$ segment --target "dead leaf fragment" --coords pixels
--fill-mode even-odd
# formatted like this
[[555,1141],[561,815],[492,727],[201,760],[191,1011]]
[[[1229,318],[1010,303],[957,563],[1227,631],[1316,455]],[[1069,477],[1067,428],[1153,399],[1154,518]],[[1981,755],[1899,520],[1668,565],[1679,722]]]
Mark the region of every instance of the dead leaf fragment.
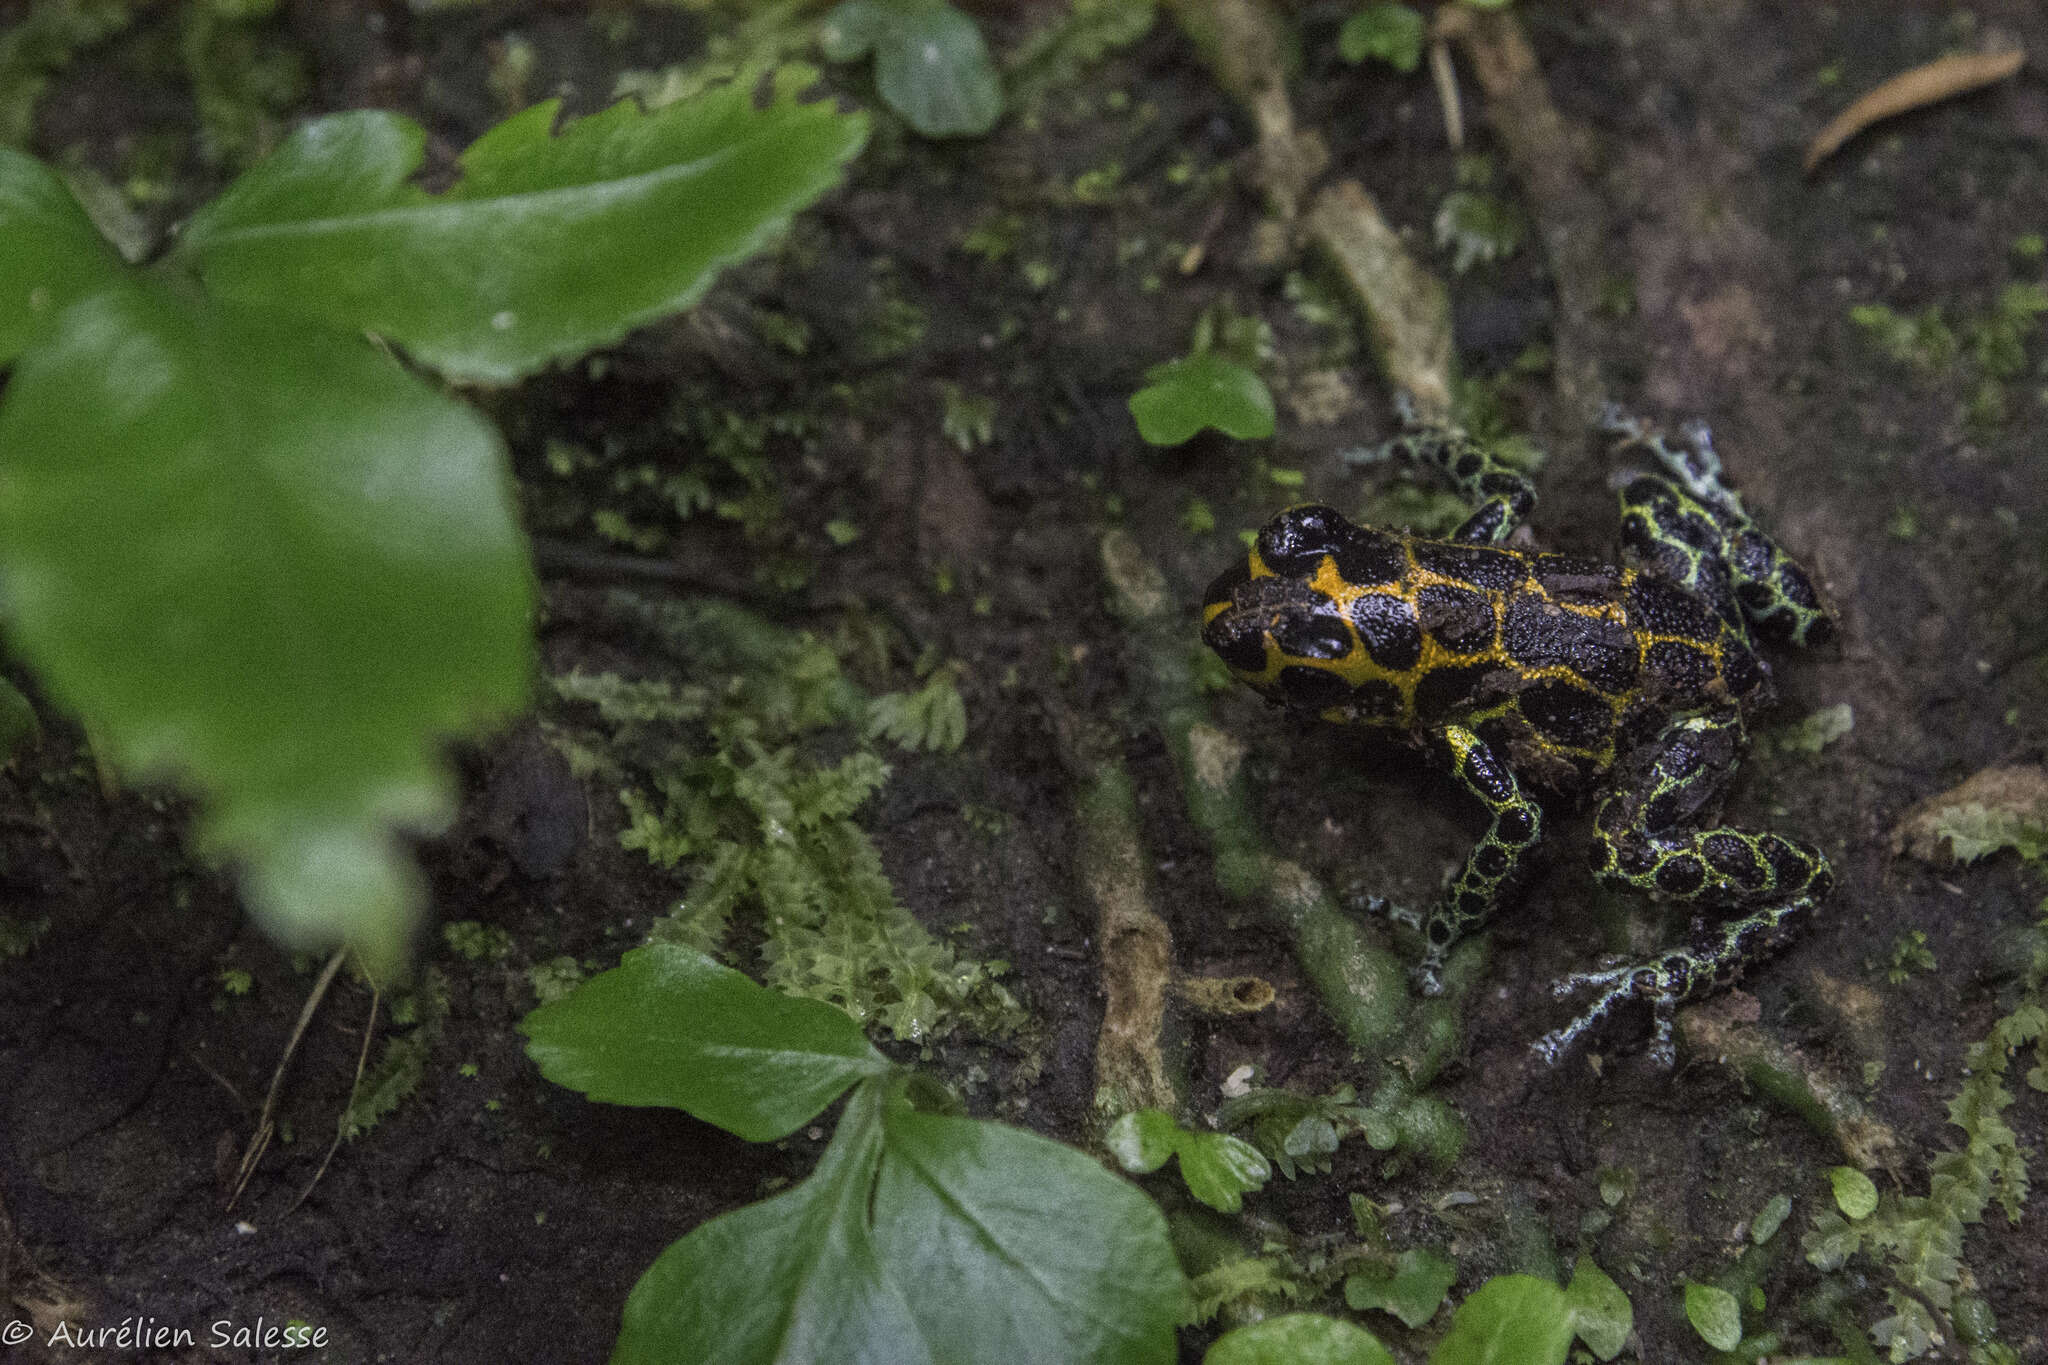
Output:
[[1882,120],[2002,81],[2016,74],[2025,63],[2025,51],[2018,49],[2001,52],[1947,56],[1892,77],[1857,99],[1825,127],[1807,149],[1803,169],[1810,174],[1819,163],[1860,132]]
[[2022,832],[2048,829],[2048,771],[2036,765],[1985,768],[1951,790],[1927,798],[1909,810],[1893,833],[1893,854],[1908,854],[1922,861],[1939,864],[1972,860],[1980,852],[1954,846],[1958,831],[1964,820]]

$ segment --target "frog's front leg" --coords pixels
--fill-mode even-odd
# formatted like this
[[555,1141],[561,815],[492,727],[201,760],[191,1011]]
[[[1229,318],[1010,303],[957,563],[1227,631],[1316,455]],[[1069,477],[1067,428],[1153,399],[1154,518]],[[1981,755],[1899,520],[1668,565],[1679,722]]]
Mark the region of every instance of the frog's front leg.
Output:
[[1489,545],[1504,540],[1528,515],[1535,503],[1535,487],[1527,476],[1501,462],[1491,451],[1460,428],[1419,418],[1406,394],[1397,397],[1397,409],[1405,425],[1403,434],[1387,442],[1381,450],[1435,470],[1447,477],[1474,511],[1450,536],[1454,541]]
[[1552,1063],[1616,1005],[1632,998],[1649,1002],[1655,1023],[1651,1059],[1668,1068],[1675,1059],[1671,1028],[1677,1004],[1726,985],[1746,964],[1783,938],[1787,923],[1825,898],[1834,880],[1827,858],[1816,846],[1771,833],[1704,825],[1704,817],[1733,773],[1742,733],[1740,713],[1732,706],[1674,720],[1655,741],[1626,762],[1622,786],[1602,802],[1595,816],[1592,868],[1604,882],[1732,913],[1720,919],[1695,918],[1688,943],[1641,962],[1567,977],[1556,986],[1560,995],[1591,986],[1602,992],[1577,1020],[1537,1041],[1536,1051]]
[[1705,423],[1688,422],[1673,441],[1655,427],[1610,405],[1601,417],[1600,430],[1621,440],[1617,450],[1643,450],[1661,467],[1660,472],[1623,471],[1616,484],[1620,494],[1624,544],[1632,557],[1708,599],[1731,625],[1744,625],[1763,638],[1816,647],[1833,638],[1834,622],[1807,572],[1753,521],[1724,475]]
[[1422,928],[1427,950],[1416,970],[1417,983],[1425,995],[1442,993],[1442,972],[1450,947],[1482,924],[1491,914],[1540,836],[1542,819],[1540,807],[1526,795],[1502,755],[1469,729],[1454,725],[1446,728],[1442,737],[1450,756],[1453,773],[1491,815],[1488,828],[1468,855],[1460,871],[1426,918],[1398,914],[1395,918]]

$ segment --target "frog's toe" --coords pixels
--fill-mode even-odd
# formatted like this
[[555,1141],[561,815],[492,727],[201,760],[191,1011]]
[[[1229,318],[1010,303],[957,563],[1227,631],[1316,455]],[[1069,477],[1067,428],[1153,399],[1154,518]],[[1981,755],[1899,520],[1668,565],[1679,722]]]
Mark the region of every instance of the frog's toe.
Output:
[[1604,402],[1595,423],[1596,432],[1603,435],[1616,436],[1637,436],[1644,428],[1645,424],[1620,403],[1610,400]]
[[1395,925],[1419,931],[1423,930],[1424,918],[1422,913],[1414,909],[1402,906],[1376,895],[1365,897],[1363,904],[1368,914],[1384,917]]
[[1633,968],[1626,965],[1618,965],[1604,970],[1572,972],[1552,983],[1552,994],[1558,997],[1574,994],[1585,988],[1610,988],[1632,976]]
[[1534,1051],[1546,1062],[1555,1065],[1588,1032],[1611,1012],[1617,1005],[1639,994],[1637,978],[1640,966],[1625,965],[1603,970],[1571,973],[1553,984],[1553,995],[1565,996],[1589,987],[1600,990],[1598,997],[1572,1022],[1543,1036],[1532,1045]]

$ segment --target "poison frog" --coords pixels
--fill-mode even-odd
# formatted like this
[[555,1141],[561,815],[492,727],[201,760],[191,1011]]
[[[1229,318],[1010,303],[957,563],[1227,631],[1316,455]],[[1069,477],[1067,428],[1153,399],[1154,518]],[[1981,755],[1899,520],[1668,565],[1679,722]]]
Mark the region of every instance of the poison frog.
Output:
[[1760,643],[1821,646],[1836,628],[1809,575],[1759,528],[1727,481],[1705,424],[1689,423],[1674,436],[1610,407],[1598,427],[1629,464],[1613,481],[1621,506],[1623,564],[1527,550],[1505,542],[1534,506],[1534,485],[1461,430],[1413,418],[1387,449],[1447,476],[1474,510],[1447,540],[1356,526],[1326,505],[1296,505],[1264,525],[1247,556],[1215,579],[1203,598],[1203,637],[1231,672],[1274,703],[1328,722],[1387,728],[1437,752],[1490,822],[1437,903],[1424,914],[1374,905],[1421,932],[1426,947],[1414,974],[1423,993],[1438,994],[1449,949],[1487,920],[1512,891],[1544,833],[1545,816],[1529,787],[1571,795],[1596,792],[1589,863],[1601,882],[1698,908],[1687,942],[1641,960],[1566,976],[1555,992],[1599,991],[1582,1015],[1534,1044],[1552,1064],[1622,1001],[1647,1001],[1654,1021],[1651,1058],[1669,1068],[1675,1006],[1724,985],[1828,895],[1834,876],[1821,849],[1801,839],[1717,823],[1718,808],[1743,749],[1746,717],[1771,704],[1774,685]]

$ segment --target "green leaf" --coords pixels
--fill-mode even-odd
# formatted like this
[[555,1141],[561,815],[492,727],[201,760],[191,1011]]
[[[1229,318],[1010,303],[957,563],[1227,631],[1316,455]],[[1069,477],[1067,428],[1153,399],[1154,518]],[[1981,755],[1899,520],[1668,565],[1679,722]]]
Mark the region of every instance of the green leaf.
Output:
[[122,277],[123,264],[56,173],[35,159],[0,147],[0,365],[8,364],[73,301]]
[[1252,371],[1214,352],[1204,352],[1156,366],[1146,372],[1147,386],[1133,395],[1128,404],[1144,441],[1161,447],[1182,444],[1207,426],[1238,439],[1264,439],[1274,434],[1276,409],[1265,383]]
[[706,1223],[667,1249],[640,1280],[628,1300],[612,1365],[777,1365],[813,1361],[897,1365],[969,1359],[1054,1365],[1163,1365],[1174,1358],[1174,1326],[1187,1306],[1186,1284],[1172,1254],[1163,1217],[1140,1193],[1071,1148],[1001,1124],[916,1113],[871,1082],[858,1086],[815,1173],[794,1191]]
[[368,343],[268,313],[207,304],[178,289],[141,281],[118,283],[72,306],[17,365],[0,410],[0,569],[11,601],[13,644],[118,765],[145,776],[174,776],[203,797],[202,845],[241,862],[250,906],[274,934],[302,948],[346,940],[380,979],[403,962],[422,896],[415,870],[394,839],[394,827],[429,830],[445,822],[453,802],[436,737],[473,731],[522,704],[531,667],[531,582],[496,433],[468,408],[435,392]]
[[1006,1362],[1099,1362],[1103,1365],[1162,1365],[1175,1359],[1174,1329],[1188,1306],[1186,1283],[1174,1257],[1163,1216],[1142,1193],[1072,1148],[1022,1130],[991,1122],[926,1114],[896,1104],[886,1111],[887,1147],[875,1198],[876,1243],[909,1301],[912,1314],[947,1359],[959,1359],[967,1342],[975,1359]]
[[1224,1213],[1236,1213],[1241,1207],[1243,1194],[1261,1189],[1271,1176],[1269,1161],[1251,1144],[1231,1135],[1214,1133],[1189,1133],[1183,1138],[1178,1151],[1182,1178],[1190,1193],[1201,1202]]
[[1299,1313],[1276,1317],[1235,1329],[1218,1340],[1203,1357],[1203,1365],[1395,1365],[1394,1357],[1367,1331],[1351,1323],[1317,1314]]
[[1505,1275],[1487,1281],[1458,1308],[1449,1331],[1430,1357],[1430,1365],[1563,1365],[1573,1337],[1573,1321],[1564,1292],[1548,1280],[1526,1275]]
[[1376,1308],[1390,1313],[1411,1329],[1421,1327],[1435,1315],[1456,1277],[1455,1262],[1427,1248],[1411,1248],[1400,1253],[1392,1270],[1364,1270],[1345,1279],[1344,1294],[1347,1305],[1357,1312]]
[[1226,1134],[1195,1132],[1182,1127],[1168,1115],[1158,1110],[1143,1110],[1121,1116],[1106,1135],[1105,1144],[1127,1172],[1148,1173],[1161,1167],[1169,1156],[1178,1155],[1183,1181],[1193,1197],[1223,1213],[1236,1213],[1241,1207],[1243,1194],[1261,1189],[1272,1174],[1268,1160],[1251,1144]]
[[1874,1183],[1861,1170],[1846,1166],[1836,1166],[1827,1171],[1836,1203],[1843,1214],[1853,1221],[1868,1217],[1877,1208],[1878,1196]]
[[1114,1122],[1105,1137],[1105,1146],[1127,1172],[1147,1175],[1161,1167],[1175,1154],[1182,1131],[1170,1115],[1154,1108],[1125,1113]]
[[868,1044],[854,1020],[830,1004],[778,995],[693,949],[657,943],[625,953],[620,966],[591,978],[563,1000],[537,1008],[520,1023],[529,1055],[550,1080],[606,1103],[679,1108],[751,1141],[780,1139],[808,1121],[854,1082],[893,1071],[893,1064]]
[[1426,22],[1419,12],[1405,4],[1375,3],[1354,14],[1344,25],[1339,34],[1339,52],[1345,61],[1355,64],[1371,58],[1383,61],[1403,73],[1411,73],[1418,68],[1426,36]]
[[819,29],[820,46],[826,61],[837,64],[856,61],[872,52],[882,34],[895,22],[894,6],[882,0],[846,0],[824,16]]
[[1750,1239],[1753,1245],[1761,1246],[1772,1240],[1792,1210],[1792,1202],[1789,1196],[1781,1192],[1771,1198],[1753,1220],[1750,1229]]
[[1600,1361],[1611,1361],[1622,1351],[1633,1328],[1633,1308],[1625,1292],[1588,1256],[1581,1256],[1565,1292],[1566,1304],[1576,1334]]
[[343,328],[368,330],[401,343],[418,359],[457,379],[508,382],[545,364],[614,341],[631,328],[688,307],[704,292],[718,269],[759,249],[800,209],[830,188],[867,136],[864,118],[785,97],[757,109],[748,88],[732,85],[646,114],[628,101],[569,124],[552,136],[558,103],[536,105],[491,129],[461,156],[461,179],[442,194],[429,194],[410,182],[420,166],[424,132],[404,117],[371,110],[311,122],[191,220],[175,253],[219,297],[271,306]]
[[977,25],[966,15],[939,0],[847,0],[827,15],[820,35],[826,57],[835,62],[855,60],[873,50],[877,88],[884,102],[924,137],[980,136],[994,127],[1004,108],[999,78]]
[[863,733],[868,739],[883,738],[906,750],[926,749],[935,752],[955,752],[964,740],[967,728],[966,707],[956,685],[956,670],[940,669],[916,692],[893,692],[872,699]]
[[1740,1344],[1742,1337],[1741,1313],[1738,1302],[1730,1292],[1714,1286],[1690,1283],[1685,1286],[1685,1309],[1687,1318],[1703,1341],[1716,1350],[1732,1351]]
[[867,1210],[883,1147],[879,1093],[866,1085],[856,1092],[813,1175],[793,1190],[706,1222],[665,1250],[641,1277],[627,1299],[610,1365],[778,1365],[782,1362],[847,1362],[851,1365],[931,1365],[935,1358],[875,1238]]

